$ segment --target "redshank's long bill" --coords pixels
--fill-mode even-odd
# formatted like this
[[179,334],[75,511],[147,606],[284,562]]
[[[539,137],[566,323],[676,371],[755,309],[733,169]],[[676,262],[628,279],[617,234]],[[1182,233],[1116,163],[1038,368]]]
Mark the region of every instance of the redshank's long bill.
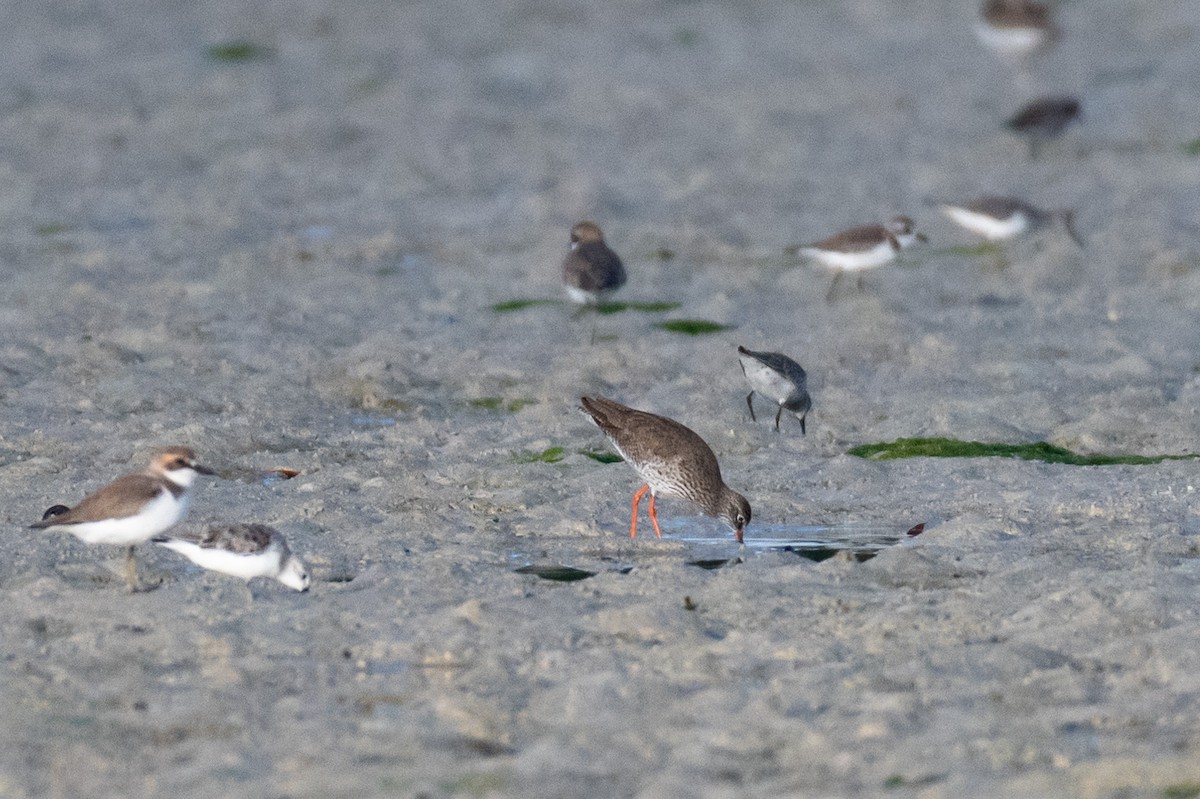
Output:
[[657,536],[661,538],[655,507],[656,495],[680,497],[694,503],[706,514],[721,519],[731,526],[738,542],[743,543],[744,529],[751,519],[751,508],[745,497],[731,489],[724,483],[716,457],[710,447],[692,430],[671,419],[631,408],[606,398],[583,396],[581,400],[582,409],[607,436],[615,449],[635,470],[646,483],[633,495],[631,537],[636,537],[638,504],[646,492],[650,490],[649,515]]

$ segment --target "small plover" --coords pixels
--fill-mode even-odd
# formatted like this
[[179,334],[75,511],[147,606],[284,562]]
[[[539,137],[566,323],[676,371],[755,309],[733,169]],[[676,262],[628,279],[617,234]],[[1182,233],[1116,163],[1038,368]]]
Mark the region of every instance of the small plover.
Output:
[[309,590],[310,576],[303,562],[291,552],[283,535],[273,528],[259,524],[233,524],[211,528],[199,535],[176,534],[153,537],[152,541],[185,556],[195,564],[207,569],[238,577],[246,581],[259,576],[275,579],[286,586],[301,592]]
[[1069,96],[1048,96],[1033,100],[1005,122],[1006,126],[1015,132],[1028,137],[1031,157],[1037,158],[1042,141],[1059,136],[1068,125],[1079,118],[1081,111],[1081,103],[1077,98]]
[[658,495],[679,497],[694,503],[706,514],[720,519],[730,525],[738,543],[742,543],[746,525],[751,521],[751,508],[745,497],[729,488],[723,481],[718,462],[712,450],[694,431],[671,419],[631,408],[605,398],[583,396],[581,400],[582,409],[605,434],[619,454],[629,463],[646,483],[634,494],[630,536],[636,537],[638,504],[646,491],[650,490],[649,515],[657,536],[661,538],[655,507],[655,499]]
[[944,202],[936,203],[942,212],[958,225],[992,242],[1010,240],[1046,226],[1056,221],[1062,224],[1067,233],[1078,246],[1083,247],[1083,243],[1075,230],[1073,210],[1068,209],[1042,210],[1016,198],[1000,196],[984,196],[972,201],[963,203]]
[[859,271],[858,284],[861,290],[863,283],[862,270],[872,269],[888,263],[895,259],[900,250],[927,239],[923,234],[916,232],[912,219],[903,215],[895,217],[886,223],[860,226],[843,231],[833,236],[810,245],[797,248],[798,253],[837,271],[828,294],[831,298],[843,271]]
[[193,451],[185,447],[171,447],[157,452],[146,472],[123,476],[87,496],[72,508],[64,510],[59,505],[48,509],[41,520],[30,528],[69,532],[87,543],[126,546],[125,578],[131,591],[144,590],[137,578],[135,546],[169,529],[186,515],[190,500],[189,489],[198,474],[213,474],[212,470],[196,463]]
[[621,260],[605,241],[601,230],[594,222],[582,221],[573,226],[570,233],[570,250],[562,264],[562,279],[570,300],[578,304],[595,306],[625,284],[627,277]]
[[752,420],[756,421],[752,400],[756,391],[766,396],[778,405],[775,421],[775,431],[779,430],[781,412],[786,409],[794,414],[800,423],[802,434],[806,434],[806,416],[812,405],[811,398],[806,388],[806,374],[804,369],[792,359],[780,353],[752,351],[740,345],[738,351],[740,364],[745,377],[752,389],[746,398]]
[[984,4],[979,22],[976,27],[976,34],[983,44],[1005,60],[1016,63],[1046,48],[1057,40],[1060,34],[1051,17],[1050,10],[1043,4],[1034,0],[988,0]]

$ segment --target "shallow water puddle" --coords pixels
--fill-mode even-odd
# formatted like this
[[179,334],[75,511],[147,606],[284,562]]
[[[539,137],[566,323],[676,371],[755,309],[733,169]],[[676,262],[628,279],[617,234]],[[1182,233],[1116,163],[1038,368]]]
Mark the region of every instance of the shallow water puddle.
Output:
[[366,413],[355,415],[351,417],[350,422],[352,426],[364,428],[381,427],[391,426],[397,424],[397,419],[393,417]]
[[743,562],[747,554],[769,552],[790,552],[813,561],[822,561],[843,551],[860,561],[869,559],[884,549],[919,534],[924,529],[920,524],[908,532],[897,527],[866,523],[849,523],[831,526],[778,524],[752,526],[742,546],[736,543],[731,534],[722,530],[714,533],[711,527],[699,527],[685,518],[661,523],[664,539],[681,541],[688,545],[692,558],[688,563],[708,570]]
[[608,571],[626,575],[634,569],[633,563],[618,561],[605,557],[600,560],[608,561],[607,565],[593,569],[582,569],[550,560],[543,556],[535,559],[525,552],[511,552],[508,556],[510,563],[521,564],[513,569],[515,573],[529,575],[556,582],[575,582],[595,576],[602,571]]
[[688,565],[696,566],[706,570],[716,570],[723,567],[736,565],[744,562],[743,558],[737,557],[732,558],[707,558],[688,561]]
[[[660,520],[664,541],[679,541],[687,546],[686,564],[708,570],[715,570],[744,563],[751,555],[769,552],[789,552],[817,563],[843,552],[860,562],[870,559],[884,549],[921,534],[924,530],[923,523],[905,530],[899,527],[865,523],[849,523],[838,525],[755,525],[743,544],[739,545],[730,533],[716,523],[709,524],[709,519],[684,519]],[[510,552],[508,558],[514,572],[557,582],[574,582],[587,579],[605,571],[628,575],[636,565],[628,560],[600,558],[611,563],[584,569],[541,557],[536,559],[526,552]],[[635,540],[631,553],[637,551]]]

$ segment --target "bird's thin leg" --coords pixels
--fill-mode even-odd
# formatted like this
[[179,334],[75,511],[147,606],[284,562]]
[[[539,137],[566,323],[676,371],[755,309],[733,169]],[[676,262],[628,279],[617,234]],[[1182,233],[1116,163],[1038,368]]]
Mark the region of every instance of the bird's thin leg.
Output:
[[1081,249],[1085,248],[1084,242],[1075,228],[1074,223],[1074,215],[1072,210],[1068,209],[1056,213],[1058,217],[1069,236],[1076,245]]
[[655,496],[652,492],[649,504],[649,516],[655,530],[657,536],[660,540],[662,537],[657,518],[655,507]]
[[779,431],[780,419],[783,407],[784,406],[780,405],[777,410],[775,418],[775,430],[778,434]]
[[137,574],[137,566],[135,556],[135,546],[128,546],[126,549],[126,555],[124,567],[126,580],[128,589],[131,593],[137,593],[140,587]]
[[139,579],[135,554],[135,546],[130,545],[126,550],[125,573],[128,589],[132,593],[139,593],[152,591],[158,587],[161,582],[161,578],[155,578],[149,582],[143,582]]
[[746,401],[751,415],[752,421],[756,421],[756,418],[752,402],[752,398],[755,392],[753,390],[746,396]]
[[[647,490],[649,490],[649,485],[645,484],[633,495],[631,526],[631,538],[636,538],[637,513],[640,500]],[[651,505],[653,502],[653,494],[651,500]]]
[[865,275],[861,271],[858,276],[857,283],[857,288],[860,293],[865,290]]
[[799,420],[801,425],[802,435],[806,435],[806,414],[800,417]]
[[836,290],[843,274],[841,270],[835,271],[833,280],[827,292],[826,299],[827,302],[831,302],[835,295]]

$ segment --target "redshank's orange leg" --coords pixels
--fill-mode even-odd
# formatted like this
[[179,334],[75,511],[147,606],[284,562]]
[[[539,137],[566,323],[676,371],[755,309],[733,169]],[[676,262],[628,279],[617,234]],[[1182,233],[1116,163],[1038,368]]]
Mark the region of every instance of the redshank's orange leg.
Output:
[[649,504],[649,516],[655,530],[657,536],[660,540],[662,538],[657,519],[655,507],[655,497],[652,492]]
[[[631,527],[631,538],[636,538],[636,529],[638,508],[640,500],[647,490],[649,490],[649,484],[642,486],[633,496]],[[653,503],[653,494],[651,497],[651,506]],[[657,527],[657,523],[654,525]]]

